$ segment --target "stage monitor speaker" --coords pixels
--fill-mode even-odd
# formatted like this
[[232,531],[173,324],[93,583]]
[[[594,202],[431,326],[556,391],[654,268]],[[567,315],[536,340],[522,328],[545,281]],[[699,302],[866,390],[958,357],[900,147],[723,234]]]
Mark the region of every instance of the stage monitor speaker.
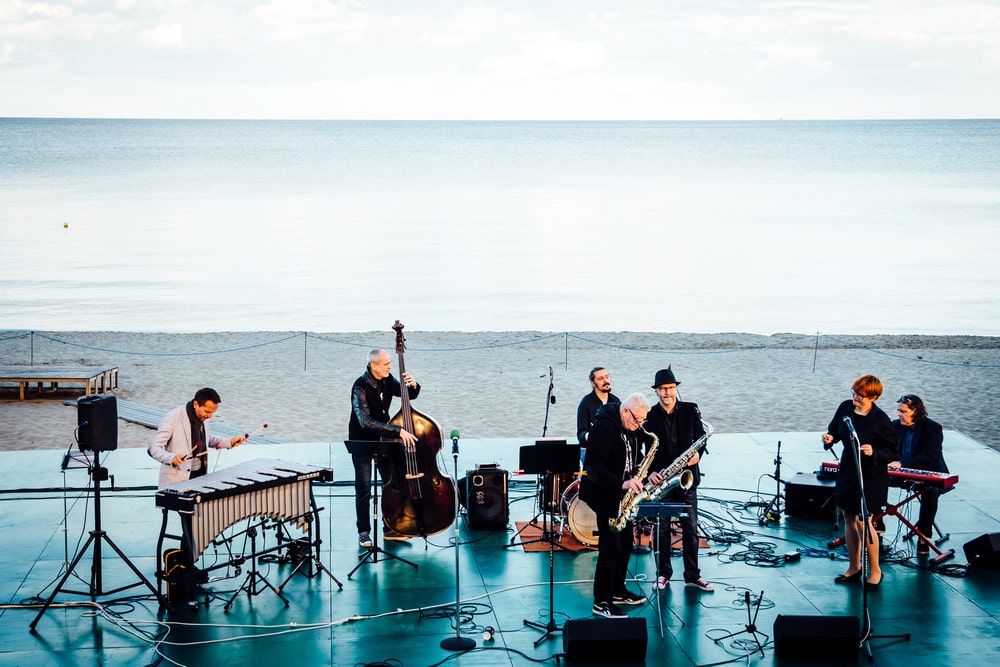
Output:
[[643,617],[612,618],[568,619],[562,629],[563,645],[563,652],[567,662],[608,661],[618,664],[633,662],[642,663],[645,659],[648,639],[646,621]]
[[508,491],[508,474],[506,470],[491,469],[487,470],[467,471],[465,487],[466,495],[465,504],[470,528],[489,528],[506,529],[509,518]]
[[835,481],[818,479],[815,474],[807,473],[798,473],[785,482],[786,505],[785,510],[786,515],[809,519],[835,519],[835,507],[833,499]]
[[93,450],[104,451],[116,450],[118,445],[117,412],[117,402],[115,397],[110,395],[89,395],[77,400],[78,414],[78,430],[77,434],[78,444],[81,451]]
[[859,650],[861,635],[859,618],[855,616],[792,616],[779,614],[775,619],[773,629],[775,654],[779,656],[798,656],[820,658],[856,658]]
[[1000,569],[1000,532],[999,533],[985,534],[966,543],[963,548],[968,564],[975,569]]

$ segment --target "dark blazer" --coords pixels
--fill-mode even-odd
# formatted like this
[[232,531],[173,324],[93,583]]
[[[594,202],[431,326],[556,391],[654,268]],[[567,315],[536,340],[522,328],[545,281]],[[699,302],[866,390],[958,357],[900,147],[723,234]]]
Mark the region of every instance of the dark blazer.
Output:
[[888,463],[899,458],[896,435],[888,416],[875,404],[865,416],[855,414],[852,400],[846,400],[840,404],[826,431],[835,437],[833,442],[844,443],[835,489],[835,505],[849,514],[861,514],[860,490],[857,473],[856,455],[848,427],[843,420],[845,416],[850,417],[862,445],[869,444],[873,446],[873,456],[860,456],[865,496],[868,512],[873,515],[879,512],[886,504],[888,497]]
[[[899,461],[903,467],[922,470],[941,472],[949,472],[943,456],[943,430],[940,424],[930,419],[925,419],[917,422],[911,427],[903,426],[898,419],[892,422],[897,438],[900,455]],[[909,456],[904,456],[904,446],[906,435],[912,432]]]
[[[660,471],[668,466],[697,440],[705,434],[700,411],[696,403],[678,401],[674,411],[674,419],[676,426],[675,437],[671,437],[670,431],[667,427],[668,416],[662,405],[658,402],[649,410],[644,428],[659,439],[659,444],[650,469],[652,471]],[[694,483],[692,488],[697,487],[701,479],[700,463],[690,467],[694,475]],[[707,448],[701,451],[702,457],[707,453]]]

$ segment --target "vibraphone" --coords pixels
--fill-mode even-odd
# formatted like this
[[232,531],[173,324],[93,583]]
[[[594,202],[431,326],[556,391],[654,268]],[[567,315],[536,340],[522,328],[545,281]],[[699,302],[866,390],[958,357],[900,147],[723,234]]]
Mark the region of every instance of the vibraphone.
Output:
[[[161,583],[165,575],[160,557],[165,537],[179,540],[193,567],[207,547],[225,530],[244,519],[258,517],[293,522],[312,538],[312,524],[317,526],[317,534],[314,546],[319,547],[317,511],[312,491],[312,481],[332,482],[333,470],[326,468],[274,459],[256,459],[170,486],[157,492],[155,502],[163,511],[163,520],[157,547],[158,560],[157,576]],[[176,511],[181,518],[182,535],[169,535],[167,531],[168,511]]]

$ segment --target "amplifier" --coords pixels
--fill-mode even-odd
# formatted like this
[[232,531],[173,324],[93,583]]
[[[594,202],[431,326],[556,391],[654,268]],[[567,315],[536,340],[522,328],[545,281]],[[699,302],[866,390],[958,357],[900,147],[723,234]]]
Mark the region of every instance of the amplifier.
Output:
[[786,482],[785,486],[786,502],[785,513],[790,516],[811,519],[835,519],[835,508],[833,496],[836,481],[825,479],[818,479],[815,474],[807,473],[798,473]]

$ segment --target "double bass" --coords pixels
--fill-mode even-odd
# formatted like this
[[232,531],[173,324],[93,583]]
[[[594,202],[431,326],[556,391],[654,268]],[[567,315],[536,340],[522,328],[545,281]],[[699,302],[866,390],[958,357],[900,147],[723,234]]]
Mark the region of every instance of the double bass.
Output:
[[[381,503],[383,522],[394,531],[411,537],[432,535],[446,530],[455,521],[455,486],[452,478],[437,468],[437,456],[442,448],[442,431],[433,419],[411,408],[408,389],[404,384],[401,391],[401,409],[389,422],[415,435],[418,441],[412,451],[404,447],[388,457],[388,465],[383,475],[383,492]],[[396,347],[400,378],[405,374],[403,325],[397,320],[392,327],[396,332]]]

